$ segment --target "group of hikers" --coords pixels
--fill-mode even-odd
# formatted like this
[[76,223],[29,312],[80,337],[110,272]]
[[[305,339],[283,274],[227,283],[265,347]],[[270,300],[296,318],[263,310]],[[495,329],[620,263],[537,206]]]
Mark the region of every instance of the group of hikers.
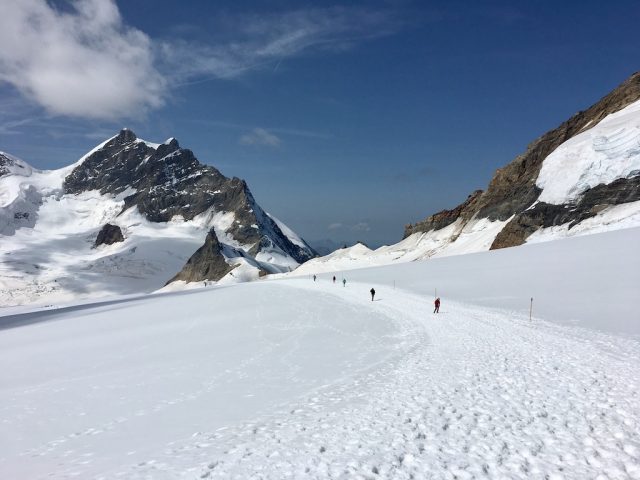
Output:
[[[439,297],[437,297],[434,302],[434,312],[432,313],[439,313],[439,309],[440,307],[441,301]],[[371,300],[374,301],[374,299],[376,292],[374,288],[371,288],[370,292],[371,296]],[[346,286],[346,279],[344,278],[342,279],[343,287]],[[335,284],[336,282],[336,278],[335,274],[332,278],[333,283]],[[314,273],[313,278],[314,283],[317,279],[317,276]]]

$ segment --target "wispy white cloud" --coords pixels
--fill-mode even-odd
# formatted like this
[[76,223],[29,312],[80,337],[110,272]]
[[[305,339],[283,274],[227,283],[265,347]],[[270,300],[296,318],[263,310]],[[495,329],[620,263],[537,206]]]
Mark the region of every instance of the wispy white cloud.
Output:
[[26,119],[6,121],[0,123],[0,135],[15,135],[21,133],[21,127],[31,124],[33,119],[29,118],[24,118]]
[[[264,129],[276,134],[280,134],[284,136],[293,136],[310,138],[327,139],[334,138],[334,135],[329,133],[307,130],[287,128],[268,126],[270,127],[264,127]],[[257,127],[249,125],[217,120],[208,120],[189,118],[183,121],[227,129],[243,130],[243,131],[256,129]]]
[[33,104],[40,105],[50,114],[110,120],[138,116],[163,105],[171,89],[183,85],[221,78],[236,78],[248,72],[266,68],[274,69],[284,59],[319,52],[338,52],[351,48],[363,41],[392,33],[399,25],[388,12],[359,7],[312,8],[264,15],[239,15],[224,18],[224,35],[209,42],[181,38],[153,39],[143,32],[125,23],[114,0],[69,0],[70,8],[61,11],[45,0],[22,0],[14,2],[3,1],[0,19],[0,82],[11,85]]
[[49,113],[79,117],[107,119],[131,116],[162,105],[167,85],[166,79],[153,64],[153,48],[151,39],[141,31],[125,25],[114,0],[76,0],[71,2],[72,10],[64,12],[56,9],[44,0],[22,0],[18,2],[3,2],[0,18],[0,81],[10,84],[31,101],[44,107]]
[[352,226],[351,229],[352,231],[361,232],[369,231],[371,230],[370,225],[366,222],[361,222]]
[[327,230],[333,230],[346,229],[350,230],[354,232],[365,232],[371,230],[370,225],[366,222],[360,222],[352,225],[346,224],[340,222],[336,222],[329,225]]
[[279,147],[282,143],[280,138],[273,134],[262,128],[256,128],[252,130],[252,131],[241,136],[238,142],[243,145],[262,145],[272,147]]
[[376,11],[360,7],[332,7],[307,9],[263,15],[244,15],[224,18],[226,29],[235,33],[233,39],[211,45],[184,41],[163,42],[159,44],[162,59],[168,65],[180,65],[170,69],[172,80],[188,84],[218,78],[233,78],[252,70],[269,67],[275,71],[283,59],[321,51],[344,51],[365,40],[390,34],[398,28],[398,21],[388,11]]

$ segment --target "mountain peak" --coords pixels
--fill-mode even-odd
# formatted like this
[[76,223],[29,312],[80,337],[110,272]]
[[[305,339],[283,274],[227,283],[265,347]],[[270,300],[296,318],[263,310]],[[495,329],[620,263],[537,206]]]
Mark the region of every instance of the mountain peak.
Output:
[[115,139],[116,140],[120,143],[129,143],[134,141],[138,139],[135,133],[131,130],[127,128],[123,128],[118,134]]

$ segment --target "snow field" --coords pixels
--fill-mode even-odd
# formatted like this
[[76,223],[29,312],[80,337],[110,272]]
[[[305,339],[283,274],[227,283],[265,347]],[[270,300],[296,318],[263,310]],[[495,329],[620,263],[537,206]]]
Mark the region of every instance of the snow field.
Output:
[[327,282],[297,281],[297,286],[324,294],[330,293],[363,309],[395,319],[398,327],[404,330],[411,346],[403,357],[353,379],[331,384],[264,417],[226,429],[202,432],[171,446],[162,458],[120,472],[121,478],[390,478],[396,479],[449,478],[640,478],[640,404],[638,400],[640,349],[638,342],[574,327],[563,327],[503,311],[476,307],[445,301],[439,315],[432,314],[431,299],[377,285],[379,301],[369,301],[368,284],[349,284],[347,288]]
[[357,310],[356,306],[332,297],[267,283],[253,283],[234,288],[216,288],[116,302],[0,317],[0,364],[4,365],[0,383],[0,427],[0,478],[115,478],[121,469],[156,459],[171,462],[171,455],[165,454],[175,444],[199,431],[213,431],[268,414],[277,405],[398,356],[407,348],[401,331],[384,315]]
[[[0,472],[8,478],[245,478],[568,478],[640,478],[640,411],[639,392],[640,342],[579,327],[562,326],[509,311],[452,302],[444,296],[440,315],[432,314],[432,297],[379,284],[348,282],[346,287],[323,278],[318,281],[295,279],[202,290],[76,310],[40,313],[39,323],[0,331],[0,361],[14,367],[3,373],[0,421],[9,434],[0,445]],[[373,284],[377,299],[371,303],[368,290]],[[23,318],[4,317],[5,323]]]
[[[127,479],[222,478],[405,478],[640,479],[640,320],[636,303],[640,277],[637,228],[476,254],[334,273],[339,282],[331,283],[333,273],[319,274],[316,283],[309,277],[296,277],[137,298],[0,317],[0,364],[5,365],[0,378],[0,478],[123,478]],[[440,315],[432,314],[434,289],[443,300]],[[528,319],[529,296],[535,297],[533,322]],[[376,287],[376,302],[370,301],[369,288]]]

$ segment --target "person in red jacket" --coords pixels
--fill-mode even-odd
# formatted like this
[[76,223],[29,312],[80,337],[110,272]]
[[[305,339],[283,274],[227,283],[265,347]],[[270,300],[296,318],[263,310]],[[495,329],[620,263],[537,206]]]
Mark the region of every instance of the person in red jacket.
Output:
[[434,313],[439,313],[440,303],[440,299],[439,297],[435,299],[434,304],[435,308],[434,309]]

